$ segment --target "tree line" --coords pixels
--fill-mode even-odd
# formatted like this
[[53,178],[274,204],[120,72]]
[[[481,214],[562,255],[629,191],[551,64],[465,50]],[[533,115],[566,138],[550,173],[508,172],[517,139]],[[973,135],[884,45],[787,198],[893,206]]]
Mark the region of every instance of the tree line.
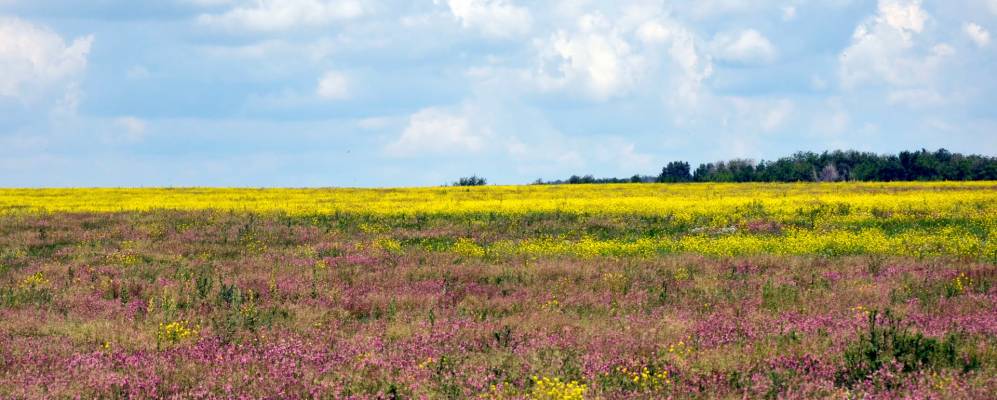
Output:
[[550,181],[536,180],[534,184],[648,183],[711,182],[825,182],[848,181],[942,181],[997,180],[997,158],[979,155],[964,155],[943,149],[931,152],[924,149],[918,151],[903,151],[896,155],[854,151],[799,152],[773,161],[756,161],[745,159],[737,159],[700,164],[694,171],[686,161],[674,161],[667,164],[658,175],[635,175],[629,178],[596,178],[591,175],[580,176],[574,175],[567,179]]

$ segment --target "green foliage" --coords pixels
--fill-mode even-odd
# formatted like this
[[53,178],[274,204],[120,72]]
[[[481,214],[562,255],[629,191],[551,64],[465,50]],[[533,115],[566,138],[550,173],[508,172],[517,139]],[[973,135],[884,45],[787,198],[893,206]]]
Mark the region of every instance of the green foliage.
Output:
[[478,175],[473,175],[469,177],[462,177],[457,181],[453,183],[453,186],[460,186],[464,187],[469,186],[483,186],[487,184],[486,178],[480,177],[476,176]]
[[670,183],[687,182],[691,181],[693,177],[690,171],[690,167],[689,163],[680,161],[674,161],[668,163],[663,169],[656,182]]
[[738,159],[700,164],[691,174],[688,162],[674,161],[666,165],[658,177],[643,177],[637,174],[632,178],[595,178],[590,175],[581,176],[575,175],[566,180],[543,181],[538,179],[535,184],[591,184],[595,183],[690,182],[804,182],[865,181],[936,181],[997,180],[997,158],[979,155],[964,155],[943,149],[932,152],[923,149],[915,152],[905,151],[895,155],[881,155],[865,152],[835,150],[821,153],[801,152],[773,161],[756,162],[752,160]]
[[492,336],[495,342],[496,347],[501,348],[510,348],[513,343],[513,337],[512,328],[508,325],[504,325],[501,329],[497,330],[492,333]]
[[959,336],[950,333],[943,339],[926,337],[918,332],[913,332],[897,317],[888,310],[881,317],[877,310],[869,313],[867,330],[855,341],[848,345],[844,353],[844,365],[837,375],[839,383],[850,386],[869,378],[878,371],[888,366],[899,365],[905,374],[923,369],[955,369],[966,372],[979,368],[980,362],[977,355],[971,351],[963,353]]
[[431,374],[431,380],[442,398],[451,399],[462,399],[467,397],[463,389],[457,382],[457,378],[460,373],[462,365],[462,361],[451,356],[443,355],[438,360],[434,360],[429,366]]
[[6,288],[0,288],[0,306],[15,308],[24,305],[32,305],[39,306],[51,303],[53,297],[48,279],[40,271],[25,278],[16,287]]
[[195,281],[198,298],[203,301],[207,298],[212,289],[213,285],[213,280],[210,274],[206,273],[202,273],[195,276]]
[[18,287],[16,288],[0,288],[0,306],[14,308],[25,305],[41,306],[51,303],[53,297],[51,291],[47,288],[32,288]]
[[796,286],[790,285],[774,285],[770,279],[762,286],[762,307],[772,310],[777,310],[797,304],[799,296],[799,290]]

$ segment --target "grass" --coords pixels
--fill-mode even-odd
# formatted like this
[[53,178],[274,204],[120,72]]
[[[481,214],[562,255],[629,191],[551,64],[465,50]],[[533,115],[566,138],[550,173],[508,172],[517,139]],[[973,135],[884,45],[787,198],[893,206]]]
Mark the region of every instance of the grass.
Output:
[[[0,217],[0,398],[118,397],[515,398],[829,398],[885,397],[988,398],[997,390],[997,273],[992,256],[995,196],[991,184],[795,185],[663,185],[342,191],[168,190],[2,191],[0,203],[24,206]],[[618,205],[658,192],[668,198],[651,201],[668,212],[613,208],[597,213],[600,201]],[[417,194],[456,207],[446,212],[419,211],[437,206],[403,203]],[[352,212],[324,202],[331,198],[348,202],[370,201],[370,209]],[[261,204],[260,209],[202,207],[206,198],[226,204]],[[525,209],[481,212],[493,198]],[[131,207],[163,193],[170,208]],[[303,208],[278,210],[280,195]],[[398,205],[399,212],[371,211],[386,204]],[[571,205],[556,211],[540,201]]]

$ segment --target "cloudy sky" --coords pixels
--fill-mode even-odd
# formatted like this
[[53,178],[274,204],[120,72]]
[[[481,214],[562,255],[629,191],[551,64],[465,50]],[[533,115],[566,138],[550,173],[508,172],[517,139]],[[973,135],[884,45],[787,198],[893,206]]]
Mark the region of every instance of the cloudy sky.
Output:
[[800,150],[853,149],[881,152],[943,147],[956,151],[997,155],[997,0],[787,0],[607,1],[567,0],[0,0],[0,186],[388,186],[438,185],[475,173],[495,183],[524,183],[576,174],[607,176],[654,174],[669,160],[701,162],[738,157],[770,159]]

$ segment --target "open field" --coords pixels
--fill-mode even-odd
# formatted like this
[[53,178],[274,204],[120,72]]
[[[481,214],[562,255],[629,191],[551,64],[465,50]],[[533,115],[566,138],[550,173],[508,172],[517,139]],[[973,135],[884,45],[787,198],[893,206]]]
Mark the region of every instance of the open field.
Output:
[[990,398],[997,384],[997,182],[954,183],[597,185],[402,189],[0,189],[0,398],[104,397],[253,398],[802,398]]

